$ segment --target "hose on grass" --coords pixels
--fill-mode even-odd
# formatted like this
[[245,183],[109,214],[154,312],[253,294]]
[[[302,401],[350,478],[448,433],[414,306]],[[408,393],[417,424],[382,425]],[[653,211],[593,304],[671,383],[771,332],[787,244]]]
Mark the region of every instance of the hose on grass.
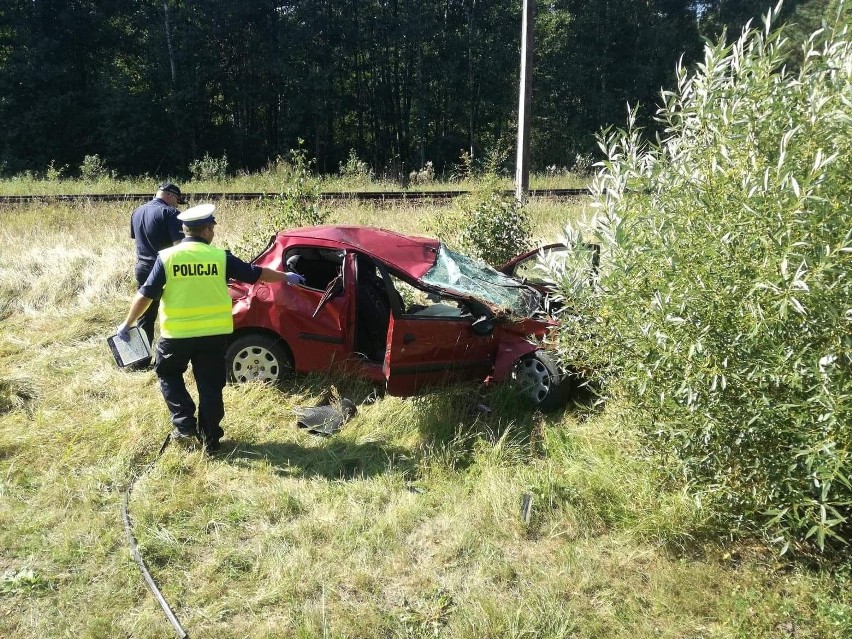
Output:
[[132,524],[128,510],[129,496],[137,480],[143,476],[157,461],[168,445],[171,439],[170,433],[164,441],[157,456],[139,472],[133,471],[122,501],[122,517],[132,556],[136,562],[142,574],[146,584],[162,609],[177,635],[179,639],[187,639],[189,636],[183,628],[149,572],[140,552],[135,538],[132,531]]

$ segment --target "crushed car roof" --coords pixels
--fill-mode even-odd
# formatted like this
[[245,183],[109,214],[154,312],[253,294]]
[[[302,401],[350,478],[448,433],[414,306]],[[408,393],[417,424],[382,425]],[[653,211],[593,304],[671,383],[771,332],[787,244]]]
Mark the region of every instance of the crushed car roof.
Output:
[[517,280],[466,256],[451,251],[437,239],[405,235],[376,227],[327,225],[296,228],[280,232],[277,240],[291,246],[302,240],[331,249],[356,250],[384,263],[394,271],[430,286],[435,289],[470,300],[480,300],[497,312],[501,309],[515,315],[526,317],[540,306],[540,294]]
[[296,228],[281,232],[278,236],[293,239],[300,238],[325,241],[330,246],[361,251],[386,263],[391,267],[416,279],[420,279],[435,263],[440,243],[438,239],[404,235],[384,229],[362,226],[346,226],[328,225]]

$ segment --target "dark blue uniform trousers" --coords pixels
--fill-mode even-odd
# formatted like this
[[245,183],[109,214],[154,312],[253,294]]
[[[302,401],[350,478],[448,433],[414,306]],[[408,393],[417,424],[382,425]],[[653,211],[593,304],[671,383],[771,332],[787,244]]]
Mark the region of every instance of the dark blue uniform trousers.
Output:
[[[216,444],[224,433],[219,424],[224,417],[223,390],[225,383],[225,361],[226,335],[185,338],[162,338],[157,342],[155,371],[159,379],[161,391],[169,409],[173,425],[184,433],[193,433],[197,428],[207,444]],[[197,408],[185,385],[184,374],[191,362],[199,397],[198,416],[194,415]]]
[[[154,325],[158,315],[159,300],[152,300],[148,308],[137,320],[137,326],[147,335],[149,343],[153,349],[154,341]],[[141,262],[137,262],[135,269],[135,278],[137,283],[140,287],[144,285],[154,265]],[[150,360],[139,361],[135,368],[145,368],[150,364]]]

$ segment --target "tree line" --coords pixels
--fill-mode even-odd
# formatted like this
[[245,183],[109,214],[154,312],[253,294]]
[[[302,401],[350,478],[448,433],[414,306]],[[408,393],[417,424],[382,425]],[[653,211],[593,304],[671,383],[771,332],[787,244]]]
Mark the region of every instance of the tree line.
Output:
[[[133,0],[5,0],[0,6],[0,173],[39,172],[49,165],[77,167],[86,155],[96,154],[122,175],[185,175],[189,164],[206,154],[227,158],[231,167],[254,171],[301,143],[322,172],[335,172],[352,151],[379,172],[396,177],[429,161],[442,172],[465,151],[475,158],[514,146],[517,109],[521,0]],[[744,23],[766,11],[768,0],[539,0],[536,7],[531,148],[533,167],[566,166],[594,148],[594,133],[603,127],[624,122],[627,103],[644,105],[645,123],[650,127],[659,90],[673,84],[676,61],[697,61],[705,37],[714,38],[724,29],[737,36]],[[787,0],[784,15],[813,23],[837,0]]]

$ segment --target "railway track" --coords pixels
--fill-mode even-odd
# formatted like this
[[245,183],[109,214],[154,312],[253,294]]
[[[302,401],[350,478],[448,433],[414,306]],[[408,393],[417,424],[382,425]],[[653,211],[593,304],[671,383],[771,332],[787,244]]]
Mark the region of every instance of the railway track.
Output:
[[[319,194],[322,200],[349,200],[383,202],[392,201],[445,200],[469,194],[468,190],[445,190],[443,191],[399,191],[365,192],[326,192]],[[144,202],[151,198],[151,194],[140,194],[125,193],[121,194],[80,194],[0,195],[0,204],[20,204],[38,202],[62,202],[93,201],[97,202],[134,201]],[[196,192],[184,194],[191,200],[218,200],[245,201],[276,198],[280,194],[271,192]],[[565,189],[531,189],[528,197],[561,198],[568,198],[588,195],[588,190],[584,188],[569,188]],[[510,195],[514,194],[514,190],[505,190],[505,194]]]

